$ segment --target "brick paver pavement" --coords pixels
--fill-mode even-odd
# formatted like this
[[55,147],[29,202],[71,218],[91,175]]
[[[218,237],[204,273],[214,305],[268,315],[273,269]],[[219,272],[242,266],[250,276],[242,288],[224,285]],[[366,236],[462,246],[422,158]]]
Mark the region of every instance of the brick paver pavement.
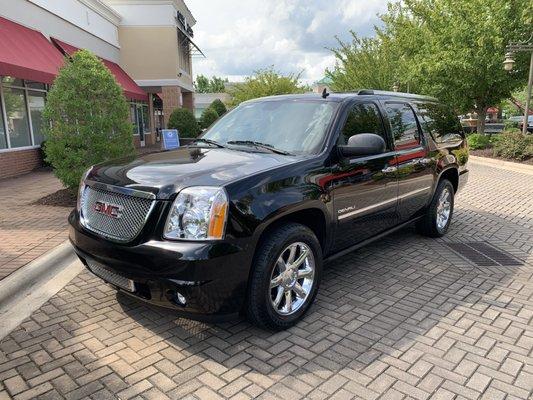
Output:
[[[407,229],[328,265],[316,304],[301,323],[287,331],[273,334],[259,330],[242,321],[220,324],[208,324],[176,318],[172,312],[152,307],[115,293],[112,289],[84,271],[0,344],[0,397],[31,398],[132,398],[147,399],[216,398],[347,399],[351,398],[526,399],[533,396],[533,223],[533,186],[531,176],[472,165],[471,182],[457,201],[455,218],[448,236],[438,240],[423,238]],[[488,241],[523,261],[524,265],[478,266],[452,252],[446,243],[453,242]]]
[[58,245],[67,239],[67,218],[70,208],[37,205],[32,204],[37,200],[62,188],[61,184],[49,171],[36,171],[19,177],[0,180],[0,280],[19,268],[37,258]]

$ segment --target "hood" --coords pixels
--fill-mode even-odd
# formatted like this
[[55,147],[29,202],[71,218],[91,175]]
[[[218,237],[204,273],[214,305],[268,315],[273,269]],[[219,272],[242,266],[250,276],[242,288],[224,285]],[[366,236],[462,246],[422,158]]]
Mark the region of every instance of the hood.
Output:
[[219,148],[211,148],[186,147],[176,150],[147,154],[137,158],[133,157],[115,160],[96,165],[86,179],[112,185],[152,192],[160,199],[167,199],[184,187],[195,186],[222,186],[237,179],[249,176],[262,171],[303,160],[303,156],[291,156],[257,152],[249,152]]

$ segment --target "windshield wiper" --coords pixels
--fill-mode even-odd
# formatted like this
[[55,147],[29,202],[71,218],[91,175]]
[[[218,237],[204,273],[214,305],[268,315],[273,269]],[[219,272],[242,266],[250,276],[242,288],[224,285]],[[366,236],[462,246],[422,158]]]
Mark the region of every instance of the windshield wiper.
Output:
[[250,146],[253,146],[258,148],[262,148],[270,151],[274,153],[286,155],[292,155],[289,152],[279,149],[276,148],[271,145],[255,141],[247,140],[235,140],[233,141],[228,141],[227,144]]
[[227,146],[221,145],[223,144],[217,142],[213,140],[201,138],[196,138],[195,140],[190,143],[191,144],[198,142],[200,142],[208,144],[221,148],[225,148]]

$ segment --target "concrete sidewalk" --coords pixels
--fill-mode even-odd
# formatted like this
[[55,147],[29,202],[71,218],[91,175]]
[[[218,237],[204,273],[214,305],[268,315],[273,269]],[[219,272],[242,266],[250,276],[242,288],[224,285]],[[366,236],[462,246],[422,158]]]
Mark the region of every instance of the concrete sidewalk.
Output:
[[0,180],[0,280],[59,245],[67,239],[67,217],[70,211],[69,207],[61,207],[34,205],[35,201],[62,188],[61,184],[50,171],[41,170],[17,177]]

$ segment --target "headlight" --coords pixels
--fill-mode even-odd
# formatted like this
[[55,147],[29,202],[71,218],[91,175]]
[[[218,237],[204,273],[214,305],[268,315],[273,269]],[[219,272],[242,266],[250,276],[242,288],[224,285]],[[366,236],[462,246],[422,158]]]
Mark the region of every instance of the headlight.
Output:
[[85,181],[91,170],[92,170],[93,166],[91,166],[82,176],[80,181],[77,199],[77,210],[81,212],[81,210],[82,202],[81,204],[83,193],[84,191],[86,186]]
[[178,195],[173,204],[166,222],[164,233],[164,237],[168,239],[211,240],[222,239],[224,235],[228,209],[228,199],[224,189],[217,187],[199,187],[184,188]]

